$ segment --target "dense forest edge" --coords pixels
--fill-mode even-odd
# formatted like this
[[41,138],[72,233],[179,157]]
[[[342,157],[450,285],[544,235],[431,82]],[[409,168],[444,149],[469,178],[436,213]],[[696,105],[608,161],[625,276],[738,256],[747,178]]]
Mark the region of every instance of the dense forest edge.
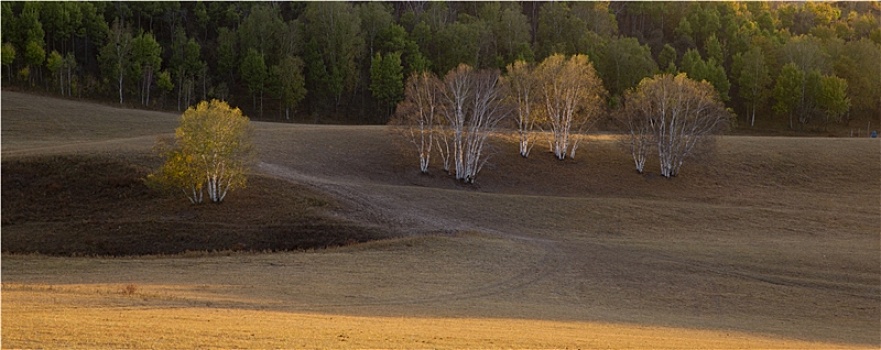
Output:
[[[555,53],[588,55],[609,94],[606,102],[610,111],[618,107],[624,92],[657,73],[686,73],[689,77],[710,82],[729,109],[738,116],[734,132],[764,134],[816,133],[841,136],[864,136],[881,126],[881,2],[324,2],[2,2],[2,88],[99,101],[134,108],[180,111],[204,99],[227,100],[254,120],[320,123],[385,124],[404,95],[404,81],[412,72],[429,71],[441,75],[462,63],[481,69],[501,69],[517,60],[537,63]],[[614,123],[598,123],[599,128],[615,129]]]

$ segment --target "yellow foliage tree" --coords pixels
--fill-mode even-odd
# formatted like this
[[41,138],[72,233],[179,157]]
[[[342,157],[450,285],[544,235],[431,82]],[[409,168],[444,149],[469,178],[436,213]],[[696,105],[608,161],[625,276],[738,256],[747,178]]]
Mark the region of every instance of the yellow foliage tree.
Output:
[[567,155],[574,159],[581,135],[601,113],[607,93],[596,71],[586,55],[575,55],[567,57],[561,54],[555,54],[548,57],[537,66],[534,73],[540,95],[539,99],[544,106],[544,122],[553,134],[552,150],[557,158],[561,160],[565,159]]
[[246,183],[246,175],[253,151],[249,119],[237,108],[231,108],[226,102],[215,100],[209,102],[204,101],[184,112],[181,118],[180,126],[175,130],[175,145],[162,153],[166,162],[154,173],[148,176],[148,181],[163,188],[180,189],[185,193],[192,203],[203,203],[203,193],[207,192],[209,200],[216,203],[222,202],[230,190],[244,187]]

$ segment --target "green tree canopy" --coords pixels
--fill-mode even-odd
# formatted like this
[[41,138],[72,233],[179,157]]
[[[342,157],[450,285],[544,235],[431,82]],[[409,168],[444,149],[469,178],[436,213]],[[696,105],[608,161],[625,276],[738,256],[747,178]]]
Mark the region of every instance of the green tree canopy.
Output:
[[689,77],[695,80],[700,81],[704,80],[710,83],[717,91],[723,101],[729,101],[730,82],[725,71],[723,66],[712,57],[706,61],[703,60],[697,50],[689,49],[683,56],[681,64],[681,69],[688,74]]
[[804,93],[803,87],[805,83],[805,73],[797,67],[795,63],[786,63],[777,78],[773,92],[774,102],[773,109],[776,113],[789,116],[789,128],[794,128],[793,117],[803,99]]
[[248,52],[249,49],[253,49],[268,59],[271,60],[279,55],[279,41],[286,27],[280,16],[277,8],[277,4],[258,2],[251,7],[250,12],[243,20],[237,31],[240,38],[238,41],[242,52]]
[[403,71],[400,52],[393,52],[383,55],[376,53],[373,58],[370,71],[371,79],[370,89],[374,97],[386,104],[387,113],[390,115],[393,106],[397,104],[403,97],[404,90]]
[[276,65],[272,66],[271,71],[271,82],[273,95],[281,100],[285,111],[285,119],[290,120],[290,110],[295,109],[300,102],[305,98],[307,91],[305,85],[305,79],[303,73],[304,64],[303,60],[295,56],[286,56]]
[[817,108],[822,116],[824,121],[824,127],[831,122],[839,122],[849,110],[851,105],[851,100],[847,96],[847,81],[841,78],[834,76],[823,76],[820,82],[820,86],[814,92],[814,96]]
[[268,72],[264,57],[256,48],[249,48],[246,54],[242,60],[241,69],[241,75],[243,80],[245,81],[252,96],[255,108],[256,108],[258,96],[262,107],[263,94],[267,78]]
[[2,57],[2,65],[6,66],[8,71],[7,76],[11,78],[12,77],[11,68],[13,62],[16,57],[16,50],[14,45],[7,42],[2,44],[2,53],[0,53],[0,57]]
[[302,18],[303,34],[311,40],[307,44],[306,64],[309,71],[307,75],[307,87],[320,98],[336,107],[342,103],[343,93],[352,89],[357,81],[358,74],[357,57],[363,51],[364,41],[361,29],[361,20],[349,3],[337,2],[311,2],[306,5]]
[[661,69],[668,73],[674,73],[678,70],[676,64],[678,60],[678,54],[675,48],[669,44],[665,44],[662,49],[658,56],[657,63],[660,69]]
[[153,77],[155,72],[161,69],[162,56],[161,58],[162,48],[153,35],[153,33],[143,33],[133,39],[132,48],[133,66],[135,73],[141,81],[139,90],[143,105],[150,105],[150,93],[154,79]]
[[747,114],[750,126],[754,126],[756,111],[760,105],[762,105],[769,95],[769,86],[771,83],[771,78],[769,70],[764,58],[764,54],[760,47],[754,47],[745,53],[739,53],[734,57],[733,70],[739,88],[740,96],[744,99],[748,106]]
[[635,38],[621,38],[610,41],[606,46],[598,60],[598,72],[610,94],[619,96],[626,90],[635,86],[644,78],[654,75],[658,70],[658,66],[653,59],[649,47],[645,45],[641,45]]

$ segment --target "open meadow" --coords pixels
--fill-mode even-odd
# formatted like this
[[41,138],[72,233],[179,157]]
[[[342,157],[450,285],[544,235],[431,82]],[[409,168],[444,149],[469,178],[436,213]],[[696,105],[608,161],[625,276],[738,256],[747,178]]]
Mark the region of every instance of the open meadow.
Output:
[[339,126],[254,123],[258,156],[247,189],[231,193],[224,204],[192,207],[183,196],[164,196],[145,187],[140,179],[160,162],[150,153],[158,137],[172,136],[179,115],[133,110],[3,91],[2,106],[2,348],[860,348],[879,348],[881,341],[881,144],[878,139],[727,136],[720,138],[715,157],[684,164],[680,176],[669,180],[657,175],[657,160],[648,160],[646,176],[635,173],[629,155],[611,135],[592,136],[579,149],[578,159],[559,162],[539,143],[528,160],[518,156],[516,143],[503,135],[492,140],[496,152],[473,186],[460,185],[434,165],[430,175],[419,174],[417,157],[383,126]]

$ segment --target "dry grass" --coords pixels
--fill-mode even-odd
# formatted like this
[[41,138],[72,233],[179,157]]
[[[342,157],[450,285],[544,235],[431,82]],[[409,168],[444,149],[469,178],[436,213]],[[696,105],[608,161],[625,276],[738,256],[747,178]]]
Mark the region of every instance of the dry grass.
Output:
[[159,134],[172,135],[179,118],[179,114],[127,109],[94,104],[85,104],[75,101],[4,91],[2,95],[2,151],[4,157],[22,155],[40,155],[56,153],[71,153],[83,148],[106,154],[112,154],[124,151],[150,149]]
[[[841,344],[818,343],[763,337],[736,332],[709,331],[595,322],[563,322],[494,318],[370,317],[197,306],[164,308],[145,305],[152,297],[147,295],[140,300],[101,293],[101,286],[70,286],[50,296],[4,285],[4,347],[43,348],[370,348],[593,348],[708,348],[819,349],[852,348]],[[49,343],[40,339],[53,339]]]
[[[529,347],[817,348],[881,346],[881,244],[879,238],[881,151],[877,140],[851,139],[722,137],[717,157],[700,164],[686,164],[679,178],[672,180],[634,174],[628,155],[610,137],[595,137],[582,147],[577,161],[557,162],[537,146],[531,159],[517,157],[515,144],[498,142],[494,165],[481,172],[478,186],[461,186],[436,170],[429,176],[419,175],[414,159],[400,157],[384,128],[285,125],[257,123],[261,173],[332,196],[342,205],[335,215],[371,225],[414,234],[409,237],[308,253],[208,255],[106,259],[3,255],[3,347],[185,347],[199,345],[226,347],[370,347],[392,348]],[[26,105],[28,96],[3,93],[3,157],[57,153],[119,154],[119,139],[171,132],[175,119],[157,116],[156,123],[168,125],[144,131],[114,131],[115,136],[86,135],[76,144],[18,126],[25,118],[7,119],[7,95]],[[92,129],[116,123],[95,107]],[[137,293],[126,297],[117,291],[127,284],[137,285]],[[124,151],[145,153],[153,142],[144,142]],[[65,102],[84,111],[92,107]]]

